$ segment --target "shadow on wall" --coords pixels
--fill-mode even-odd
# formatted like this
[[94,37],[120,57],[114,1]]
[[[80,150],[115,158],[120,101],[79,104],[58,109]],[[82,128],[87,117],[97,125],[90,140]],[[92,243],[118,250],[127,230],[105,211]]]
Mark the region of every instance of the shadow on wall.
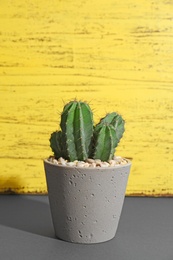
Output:
[[52,222],[49,208],[48,199],[47,197],[46,202],[39,201],[38,198],[34,199],[33,200],[31,196],[29,198],[24,195],[10,195],[6,196],[4,195],[0,195],[0,206],[1,210],[0,219],[0,225],[2,225],[20,230],[43,236],[53,238],[55,238]]
[[3,188],[0,188],[0,194],[18,194],[18,190],[20,189],[21,191],[22,184],[19,178],[17,177],[12,177],[8,178],[2,178],[0,179],[0,183]]

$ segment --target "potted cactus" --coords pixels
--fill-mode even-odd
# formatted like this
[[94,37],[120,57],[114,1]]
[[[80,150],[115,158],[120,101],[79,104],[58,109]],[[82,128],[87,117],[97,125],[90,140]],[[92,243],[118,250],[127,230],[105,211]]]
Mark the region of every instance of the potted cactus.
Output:
[[44,164],[46,176],[51,213],[56,236],[63,240],[78,243],[97,243],[106,241],[112,239],[115,235],[120,217],[125,195],[126,187],[131,166],[131,162],[127,159],[115,156],[115,149],[124,133],[124,121],[121,115],[114,112],[106,115],[95,127],[93,121],[93,115],[92,111],[87,103],[74,100],[66,104],[61,115],[60,130],[52,133],[50,139],[50,145],[54,155],[44,160]]

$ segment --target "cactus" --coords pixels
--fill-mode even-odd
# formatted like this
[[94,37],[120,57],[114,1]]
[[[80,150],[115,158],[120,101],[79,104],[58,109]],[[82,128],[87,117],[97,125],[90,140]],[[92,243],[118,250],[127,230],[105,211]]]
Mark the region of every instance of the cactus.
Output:
[[114,112],[107,114],[104,118],[103,117],[97,125],[96,128],[102,127],[105,124],[110,124],[114,127],[116,132],[117,142],[116,146],[117,146],[119,142],[122,137],[125,130],[124,125],[125,125],[125,121],[123,120],[122,116],[116,113],[117,112]]
[[[54,136],[50,139],[52,149],[54,153],[56,158],[59,158],[61,152],[61,156],[70,161],[79,160],[87,160],[88,156],[91,145],[91,139],[93,135],[93,114],[90,108],[87,103],[75,101],[72,101],[65,106],[61,115],[61,121],[60,125],[62,130],[61,135],[61,142],[59,139],[59,146],[55,150],[55,142],[58,141],[58,138],[53,138]],[[60,136],[59,133],[58,137]]]
[[97,130],[96,128],[94,134],[95,142],[95,146],[93,150],[94,152],[92,157],[94,158],[92,159],[99,159],[102,161],[106,161],[112,159],[114,155],[115,149],[115,144],[117,141],[115,128],[110,124],[103,124],[101,128],[100,126]]
[[49,138],[50,144],[50,145],[52,149],[54,152],[56,158],[58,158],[62,156],[62,141],[61,143],[62,132],[60,131],[56,131],[52,133],[50,139]]
[[95,159],[101,159],[102,161],[106,161],[114,158],[115,149],[123,135],[125,122],[124,121],[120,115],[114,112],[109,114],[108,114],[103,118],[100,121],[96,126],[94,130],[94,144],[92,157]]
[[118,114],[114,112],[106,115],[94,128],[93,123],[93,114],[88,104],[84,102],[76,101],[72,101],[65,105],[63,111],[61,115],[61,120],[60,124],[61,130],[52,133],[50,139],[50,145],[56,159],[62,157],[70,161],[79,160],[85,161],[87,158],[100,159],[103,161],[107,161],[113,158],[115,151],[115,149],[119,142],[123,134],[124,130],[124,121],[122,117]]

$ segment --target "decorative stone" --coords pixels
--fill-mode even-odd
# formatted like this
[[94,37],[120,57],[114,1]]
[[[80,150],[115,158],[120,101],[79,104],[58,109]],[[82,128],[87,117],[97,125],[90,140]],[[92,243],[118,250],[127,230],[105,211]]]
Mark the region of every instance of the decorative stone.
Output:
[[101,162],[101,160],[100,159],[96,159],[95,162],[96,164],[100,164]]
[[58,159],[58,162],[62,165],[66,165],[66,160],[61,157]]
[[69,166],[75,166],[76,165],[75,162],[67,162],[66,165]]
[[58,161],[55,159],[54,159],[51,161],[55,164],[58,164]]
[[94,161],[96,160],[89,158],[85,161],[89,163],[91,164],[96,162]]
[[84,167],[85,162],[81,161],[78,161],[76,165],[76,167]]
[[105,162],[101,162],[100,165],[101,163],[101,167],[109,167],[111,165],[109,163]]
[[76,160],[72,162],[68,162],[68,161],[61,157],[57,160],[53,157],[55,156],[50,156],[48,159],[48,161],[54,164],[58,164],[63,166],[80,167],[86,167],[84,168],[91,167],[99,167],[103,168],[110,167],[116,167],[122,165],[124,165],[128,163],[128,160],[119,156],[115,156],[113,160],[109,160],[108,162],[103,162],[99,159],[94,160],[94,159],[89,158],[84,162],[85,161],[80,161]]
[[84,163],[84,167],[87,167],[85,168],[89,167],[89,163],[85,162],[87,163]]
[[116,164],[115,160],[109,160],[109,163],[110,167],[116,166],[114,165]]
[[94,162],[90,164],[89,163],[89,167],[94,167],[95,168],[96,167],[96,163]]

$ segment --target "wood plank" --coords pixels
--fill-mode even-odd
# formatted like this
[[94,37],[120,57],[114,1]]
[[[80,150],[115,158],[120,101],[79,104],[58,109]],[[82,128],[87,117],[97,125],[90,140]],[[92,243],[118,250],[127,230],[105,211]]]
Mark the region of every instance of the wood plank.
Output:
[[71,1],[33,1],[8,0],[1,3],[0,14],[0,133],[1,140],[0,153],[1,170],[0,175],[0,192],[35,193],[46,193],[46,187],[42,160],[51,153],[48,140],[51,132],[58,128],[59,120],[59,115],[65,102],[75,98],[88,101],[95,112],[95,123],[107,112],[116,111],[122,114],[126,121],[126,132],[116,152],[119,155],[132,158],[133,165],[128,185],[127,195],[167,196],[173,195],[173,102],[173,31],[172,22],[173,2],[165,0],[155,0],[151,2],[133,0],[127,0],[121,3],[117,0]]

